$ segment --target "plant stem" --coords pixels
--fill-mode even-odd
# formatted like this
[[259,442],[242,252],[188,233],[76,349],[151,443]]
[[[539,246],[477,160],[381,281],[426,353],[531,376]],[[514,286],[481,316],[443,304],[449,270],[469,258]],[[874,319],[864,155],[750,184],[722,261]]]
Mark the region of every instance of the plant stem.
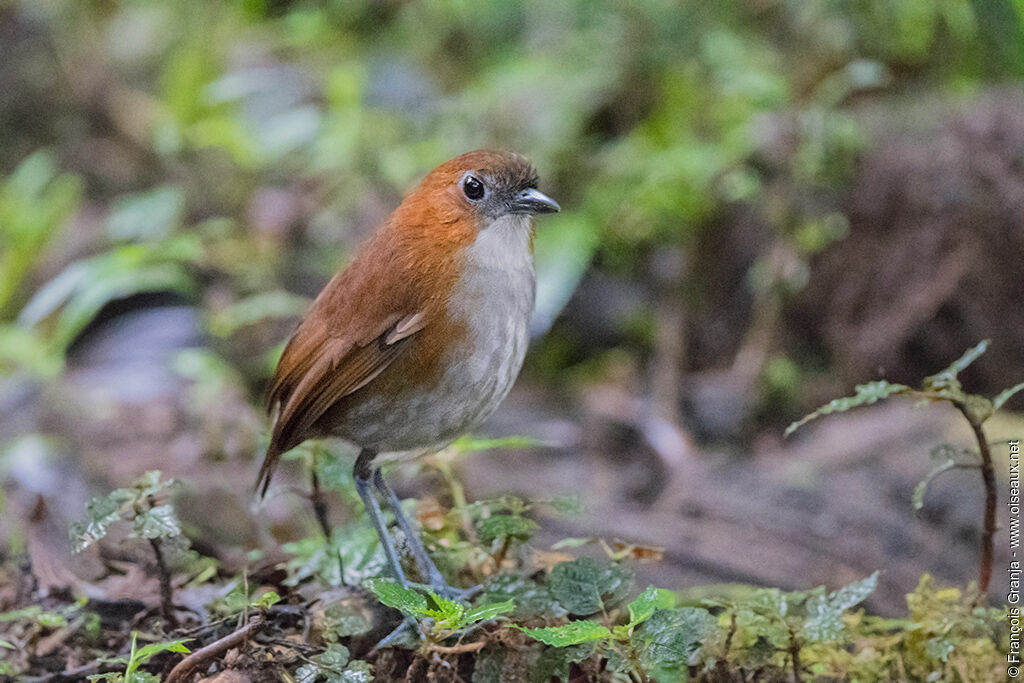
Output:
[[173,613],[173,604],[172,595],[171,576],[166,564],[159,538],[150,538],[149,542],[153,550],[155,556],[160,589],[160,609],[161,615],[165,621],[172,625],[176,623]]
[[794,627],[790,625],[788,629],[790,634],[789,653],[792,661],[793,671],[793,683],[802,683],[802,676],[801,672],[802,666],[800,656],[801,642],[794,631]]
[[976,599],[979,604],[987,596],[992,570],[996,521],[997,491],[992,456],[981,422],[972,416],[965,403],[955,402],[957,407],[971,426],[977,442],[982,462],[980,467],[985,491],[985,504],[978,577],[979,592]]

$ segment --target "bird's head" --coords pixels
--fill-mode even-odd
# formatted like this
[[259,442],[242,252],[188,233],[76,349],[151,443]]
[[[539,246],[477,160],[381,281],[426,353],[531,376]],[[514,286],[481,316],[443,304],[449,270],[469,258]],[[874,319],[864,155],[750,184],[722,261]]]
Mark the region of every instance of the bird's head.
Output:
[[414,191],[410,193],[396,212],[395,218],[401,225],[427,227],[436,238],[438,229],[450,232],[452,237],[473,240],[476,235],[497,223],[508,224],[507,217],[521,217],[514,223],[529,227],[529,217],[535,214],[558,212],[560,208],[557,202],[537,189],[538,175],[529,161],[521,155],[500,150],[476,150],[451,159],[432,170]]

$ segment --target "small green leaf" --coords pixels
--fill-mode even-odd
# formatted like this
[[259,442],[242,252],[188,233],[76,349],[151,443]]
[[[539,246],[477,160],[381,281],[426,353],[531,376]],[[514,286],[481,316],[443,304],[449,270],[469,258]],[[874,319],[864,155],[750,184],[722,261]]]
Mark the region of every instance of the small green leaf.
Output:
[[594,621],[583,620],[573,622],[560,626],[540,628],[527,628],[517,627],[531,637],[545,644],[555,647],[563,647],[611,638],[612,634],[608,628]]
[[520,621],[542,617],[546,619],[566,617],[567,613],[553,597],[548,587],[537,583],[528,578],[511,574],[501,574],[489,580],[480,599],[483,604],[508,601],[514,602],[515,608],[512,615],[515,620]]
[[191,653],[190,651],[184,644],[193,639],[186,639],[155,643],[144,646],[134,653],[134,660],[141,665],[157,654],[164,652]]
[[427,600],[430,607],[421,615],[434,619],[438,628],[454,630],[461,628],[465,623],[466,607],[460,603],[437,594],[426,588]]
[[996,396],[992,401],[992,412],[998,411],[1012,396],[1024,390],[1024,381],[1012,387],[1006,389]]
[[262,609],[266,609],[279,602],[282,598],[275,591],[270,590],[263,593],[254,601],[250,603],[250,606]]
[[469,624],[492,619],[497,615],[512,612],[516,606],[514,600],[506,600],[506,601],[481,605],[470,609],[465,613],[464,618],[465,623]]
[[[592,656],[597,648],[598,641],[591,641],[580,644],[561,647],[550,647],[544,648],[534,665],[530,667],[529,683],[550,683],[553,677],[562,682],[571,682],[571,665],[583,661]],[[503,682],[504,678],[499,680]]]
[[327,676],[327,683],[370,683],[374,680],[373,673],[373,668],[371,664],[362,660],[354,660],[348,664],[345,670],[338,674],[330,673]]
[[363,584],[374,593],[380,602],[387,606],[392,607],[410,616],[422,616],[431,610],[427,598],[420,592],[403,586],[395,581],[388,579],[372,579]]
[[180,522],[172,505],[164,504],[152,508],[137,515],[134,521],[134,531],[139,537],[149,539],[163,538],[181,535],[182,531]]
[[0,640],[0,647],[6,648],[9,649],[15,649],[15,646],[7,641],[3,640]]
[[802,628],[803,635],[809,642],[827,642],[839,640],[844,633],[845,627],[843,616],[845,611],[866,599],[877,587],[878,571],[868,577],[850,584],[828,595],[816,595],[809,598],[806,606],[807,616]]
[[111,524],[118,522],[121,518],[120,504],[109,496],[92,498],[86,506],[87,518],[84,522],[75,522],[69,527],[74,551],[80,552],[89,546],[105,537]]
[[836,399],[821,407],[788,426],[783,435],[788,436],[801,426],[814,419],[827,414],[839,412],[844,412],[856,407],[872,404],[889,396],[910,391],[909,387],[899,384],[892,384],[883,380],[855,386],[855,396]]
[[602,609],[601,595],[598,585],[600,578],[600,569],[591,558],[580,558],[572,561],[560,563],[553,568],[548,578],[548,584],[553,596],[569,613],[584,616],[598,612]]
[[623,599],[631,588],[633,576],[631,570],[620,564],[614,563],[601,567],[593,559],[584,557],[571,561],[560,563],[553,568],[548,578],[548,585],[553,596],[569,613],[584,616],[595,613]]
[[527,541],[538,527],[536,523],[529,519],[517,515],[503,514],[496,514],[479,521],[476,525],[477,534],[483,543],[489,543],[497,539],[513,538],[522,541]]
[[315,658],[322,668],[330,670],[343,671],[350,659],[350,652],[346,646],[335,643],[328,645],[326,650]]
[[630,616],[629,629],[651,617],[656,609],[671,609],[675,607],[675,593],[649,585],[639,596],[628,605]]
[[641,661],[653,679],[658,681],[685,680],[689,661],[699,648],[702,639],[708,635],[717,623],[717,619],[706,610],[700,608],[685,607],[674,609],[657,609],[651,617],[636,628],[632,641],[639,652]]
[[296,683],[315,683],[323,674],[322,668],[315,664],[308,663],[299,667],[295,672],[295,679]]

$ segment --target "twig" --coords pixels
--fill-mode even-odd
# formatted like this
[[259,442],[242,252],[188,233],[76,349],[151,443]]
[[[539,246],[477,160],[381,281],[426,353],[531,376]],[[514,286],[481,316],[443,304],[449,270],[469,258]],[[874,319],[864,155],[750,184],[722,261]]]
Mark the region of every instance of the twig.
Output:
[[171,582],[171,576],[166,564],[159,538],[150,538],[149,542],[153,550],[155,556],[158,573],[160,592],[160,609],[161,615],[165,621],[172,625],[176,625],[176,621],[173,613],[173,598]]
[[266,625],[261,616],[254,616],[245,626],[210,644],[191,653],[177,664],[168,675],[165,683],[184,683],[188,678],[192,674],[210,659],[239,645],[245,641],[254,633]]
[[994,545],[994,537],[996,530],[997,489],[991,452],[981,422],[973,417],[965,402],[955,402],[956,406],[968,421],[977,441],[982,462],[980,468],[985,491],[985,505],[978,578],[979,591],[975,601],[980,604],[987,595],[992,572]]
[[487,645],[486,641],[482,640],[468,643],[451,646],[443,646],[435,644],[431,644],[427,647],[430,652],[434,652],[442,654],[459,654],[477,652]]

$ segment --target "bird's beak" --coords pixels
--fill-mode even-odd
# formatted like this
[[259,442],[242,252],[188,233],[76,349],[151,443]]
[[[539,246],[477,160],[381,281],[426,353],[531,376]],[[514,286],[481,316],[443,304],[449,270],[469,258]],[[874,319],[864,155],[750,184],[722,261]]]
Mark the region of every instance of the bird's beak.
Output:
[[517,195],[511,204],[512,211],[516,213],[527,213],[531,214],[552,213],[560,211],[560,206],[556,201],[537,190],[532,188],[524,190]]

